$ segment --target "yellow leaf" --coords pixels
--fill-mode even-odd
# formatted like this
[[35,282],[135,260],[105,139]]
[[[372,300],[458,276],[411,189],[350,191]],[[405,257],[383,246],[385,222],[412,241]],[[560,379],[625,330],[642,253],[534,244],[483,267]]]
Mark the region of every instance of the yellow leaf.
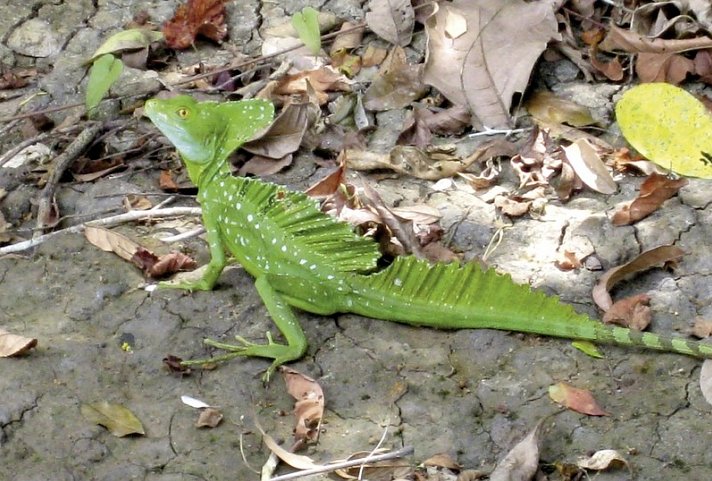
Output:
[[651,161],[680,175],[703,178],[712,178],[712,117],[704,105],[685,90],[666,83],[651,83],[633,87],[624,94],[616,106],[616,117],[621,130],[627,141],[640,153]]

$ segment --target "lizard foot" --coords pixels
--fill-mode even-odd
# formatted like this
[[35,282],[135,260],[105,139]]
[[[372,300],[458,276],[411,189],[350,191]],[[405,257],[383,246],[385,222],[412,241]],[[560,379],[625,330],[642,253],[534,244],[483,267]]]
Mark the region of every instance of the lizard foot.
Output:
[[238,357],[262,357],[274,360],[262,377],[263,382],[268,383],[276,368],[285,363],[298,359],[303,355],[304,350],[299,347],[278,343],[273,340],[271,333],[266,332],[267,344],[254,343],[236,335],[236,339],[239,344],[232,344],[224,343],[209,339],[204,340],[204,344],[227,351],[227,353],[207,359],[182,361],[180,365],[187,366],[193,366],[228,361]]

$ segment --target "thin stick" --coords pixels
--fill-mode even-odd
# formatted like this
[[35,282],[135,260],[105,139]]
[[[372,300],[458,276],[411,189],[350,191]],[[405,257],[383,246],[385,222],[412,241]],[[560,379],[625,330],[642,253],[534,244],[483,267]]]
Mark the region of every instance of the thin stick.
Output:
[[173,207],[175,208],[157,209],[153,209],[145,211],[131,211],[126,213],[91,221],[64,229],[56,231],[25,241],[20,242],[15,244],[0,248],[0,256],[21,251],[37,246],[58,235],[66,233],[80,233],[88,226],[98,226],[109,227],[128,222],[151,219],[189,215],[197,216],[201,215],[201,209],[196,207]]
[[37,230],[32,237],[39,237],[44,229],[52,227],[54,223],[51,222],[55,191],[60,179],[66,170],[71,164],[86,148],[93,140],[103,127],[101,123],[94,123],[88,125],[74,140],[66,149],[63,153],[56,158],[53,166],[48,177],[47,182],[39,198],[36,225]]
[[78,129],[77,124],[60,130],[40,133],[34,137],[23,141],[11,149],[7,151],[4,155],[0,156],[0,166],[1,166],[8,162],[16,155],[24,149],[29,146],[44,140],[46,138],[54,134],[65,134]]
[[369,463],[404,457],[414,453],[414,448],[409,445],[398,450],[383,454],[370,456],[363,458],[346,461],[325,465],[318,468],[303,470],[273,478],[269,481],[285,481],[313,475],[328,472],[332,472],[336,470],[361,465],[365,463]]

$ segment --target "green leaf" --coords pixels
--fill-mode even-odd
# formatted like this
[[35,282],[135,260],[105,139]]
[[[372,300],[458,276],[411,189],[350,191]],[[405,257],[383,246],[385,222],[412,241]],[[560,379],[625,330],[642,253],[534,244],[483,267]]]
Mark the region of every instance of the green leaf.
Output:
[[633,87],[625,93],[616,105],[616,117],[622,133],[630,145],[649,160],[680,175],[703,178],[712,178],[712,116],[705,106],[693,96],[684,90],[666,83],[651,83]]
[[97,403],[82,404],[80,408],[82,415],[89,421],[107,428],[114,436],[121,437],[131,434],[145,434],[142,424],[131,411],[121,405],[110,403],[106,401],[95,402]]
[[89,116],[91,117],[102,99],[116,80],[118,79],[123,69],[123,63],[110,54],[105,54],[95,61],[90,69],[86,95],[86,108]]
[[594,358],[603,358],[605,357],[601,352],[596,345],[588,341],[573,341],[572,346],[587,355]]
[[148,47],[151,43],[159,41],[163,39],[163,32],[150,30],[143,28],[135,28],[118,32],[107,39],[95,52],[90,59],[89,62],[93,61],[99,57],[108,53],[115,53],[127,50],[134,50]]
[[321,41],[319,24],[318,19],[318,13],[313,7],[306,7],[300,12],[296,12],[292,17],[291,23],[297,32],[301,40],[314,55],[318,55],[321,49]]

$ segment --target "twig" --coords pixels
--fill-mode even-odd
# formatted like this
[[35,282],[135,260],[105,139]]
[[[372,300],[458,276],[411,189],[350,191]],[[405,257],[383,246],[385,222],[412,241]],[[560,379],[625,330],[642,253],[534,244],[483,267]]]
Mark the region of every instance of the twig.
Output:
[[492,129],[484,126],[484,130],[480,132],[476,132],[468,135],[469,138],[472,138],[482,136],[503,135],[508,136],[517,133],[522,133],[531,130],[530,126],[526,128],[510,129]]
[[165,237],[158,239],[164,243],[169,243],[178,242],[190,238],[197,236],[206,231],[203,227],[201,227],[179,234]]
[[22,142],[11,149],[1,156],[0,157],[0,166],[1,166],[8,162],[16,155],[24,149],[29,146],[44,140],[46,138],[54,134],[66,134],[78,129],[79,125],[74,125],[69,127],[54,131],[44,132]]
[[193,215],[197,216],[201,215],[201,209],[197,207],[176,207],[164,209],[153,209],[145,211],[132,211],[122,214],[101,219],[91,221],[64,229],[52,232],[32,239],[7,246],[0,249],[0,256],[21,251],[37,246],[58,235],[66,233],[80,233],[88,226],[98,226],[109,227],[128,222],[158,218],[170,217],[188,215]]
[[395,451],[378,455],[368,456],[364,458],[357,459],[330,464],[317,468],[299,471],[276,477],[269,481],[285,481],[313,475],[327,472],[331,472],[336,470],[360,465],[366,463],[376,462],[408,456],[414,452],[414,447],[407,446]]
[[[370,457],[375,455],[375,453],[379,450],[381,445],[385,442],[386,437],[388,433],[388,426],[390,423],[390,419],[386,419],[385,428],[381,437],[377,444],[365,458],[366,460]],[[357,480],[362,480],[363,478],[364,471],[366,467],[366,463],[365,460],[361,466],[360,466]]]
[[36,226],[37,230],[33,237],[39,237],[42,231],[54,225],[51,221],[55,191],[61,177],[65,171],[93,140],[103,127],[102,123],[94,123],[88,125],[75,139],[66,149],[61,155],[57,157],[48,177],[47,182],[39,198]]

